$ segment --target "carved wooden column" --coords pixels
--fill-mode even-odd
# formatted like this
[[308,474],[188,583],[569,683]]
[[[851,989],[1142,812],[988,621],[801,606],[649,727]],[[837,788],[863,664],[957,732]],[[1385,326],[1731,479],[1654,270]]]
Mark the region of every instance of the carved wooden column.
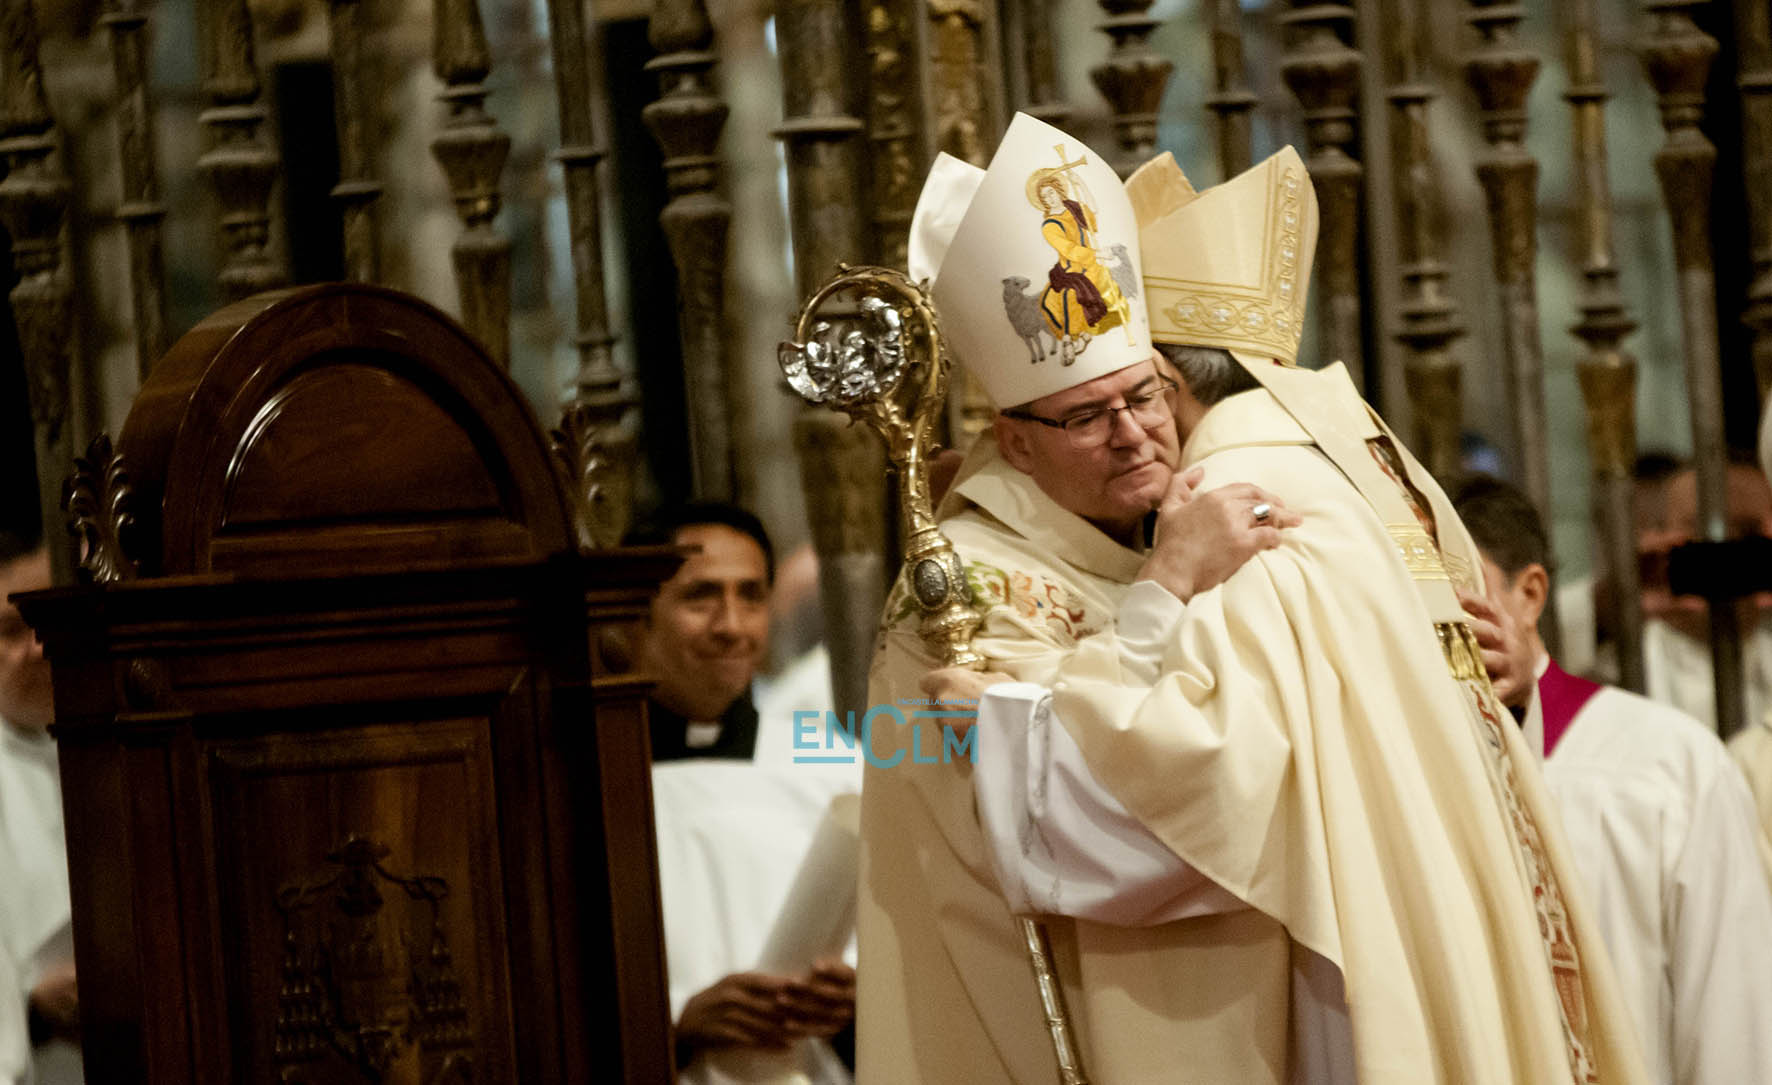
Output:
[[[1479,42],[1466,59],[1466,74],[1479,102],[1488,150],[1477,158],[1476,172],[1485,193],[1490,226],[1494,276],[1501,293],[1507,388],[1521,480],[1548,528],[1552,523],[1547,413],[1545,405],[1544,368],[1535,277],[1538,163],[1524,145],[1527,120],[1526,101],[1539,69],[1539,58],[1521,44],[1516,30],[1526,9],[1505,0],[1473,0],[1466,21],[1478,32]],[[1554,589],[1548,597],[1539,628],[1553,656],[1561,649],[1561,626]]]
[[1743,158],[1750,229],[1753,276],[1748,291],[1744,320],[1752,332],[1752,353],[1761,403],[1772,393],[1772,28],[1765,0],[1734,0],[1738,70],[1743,130]]
[[165,211],[159,197],[154,112],[147,84],[146,14],[131,0],[111,0],[99,21],[110,31],[112,63],[117,87],[116,129],[122,193],[116,216],[124,223],[130,262],[130,284],[139,375],[144,376],[166,347],[166,308],[161,223]]
[[1583,276],[1580,300],[1581,319],[1573,329],[1588,348],[1577,370],[1587,411],[1589,453],[1598,509],[1601,546],[1612,581],[1611,603],[1620,683],[1633,691],[1644,691],[1643,629],[1634,508],[1636,361],[1620,344],[1636,327],[1624,304],[1613,242],[1613,220],[1606,152],[1605,103],[1609,97],[1600,72],[1593,0],[1572,0],[1567,10],[1568,101],[1572,105],[1575,175],[1579,207],[1580,260]]
[[1252,163],[1251,112],[1260,99],[1247,86],[1245,69],[1240,5],[1237,0],[1211,0],[1209,10],[1214,73],[1214,91],[1206,100],[1206,106],[1216,117],[1217,152],[1222,178],[1229,179],[1248,169]]
[[[858,194],[866,191],[862,121],[851,112],[857,96],[852,79],[843,0],[780,0],[776,9],[776,31],[783,79],[784,121],[777,134],[786,142],[793,247],[800,298],[808,298],[844,263],[865,263],[868,227]],[[795,419],[794,432],[809,523],[819,562],[825,637],[830,650],[834,708],[861,716],[867,710],[866,685],[874,635],[886,597],[888,489],[879,483],[888,475],[884,449],[876,432],[838,412],[806,404]]]
[[224,296],[232,301],[287,283],[287,271],[271,243],[271,195],[280,167],[279,155],[261,130],[267,118],[256,67],[251,17],[245,0],[201,0],[198,11],[205,24],[203,90],[210,106],[199,115],[199,122],[209,130],[209,148],[198,160],[197,167],[208,176],[218,195],[219,225],[225,251],[219,278]]
[[605,153],[597,138],[591,93],[590,40],[581,1],[551,0],[548,6],[562,145],[557,157],[562,165],[576,307],[575,345],[580,356],[573,397],[563,410],[560,428],[553,434],[556,450],[569,471],[581,546],[604,548],[618,546],[631,526],[637,437],[629,417],[635,398],[613,361],[603,258],[598,167]]
[[[1723,420],[1713,258],[1710,248],[1710,209],[1716,149],[1701,129],[1705,85],[1718,43],[1695,24],[1691,13],[1709,0],[1650,0],[1644,5],[1653,22],[1643,50],[1646,70],[1657,91],[1666,141],[1655,157],[1655,166],[1672,221],[1682,317],[1682,327],[1702,539],[1720,542],[1727,534],[1726,483],[1727,460]],[[1727,605],[1709,606],[1719,730],[1726,738],[1744,723],[1741,651],[1734,607]]]
[[1020,4],[1022,40],[1026,85],[1026,100],[1021,110],[1055,127],[1066,129],[1073,111],[1062,99],[1053,30],[1055,0],[1026,0]]
[[1158,111],[1174,64],[1151,49],[1148,38],[1161,21],[1147,15],[1153,0],[1097,0],[1107,17],[1100,27],[1113,41],[1106,61],[1090,70],[1092,80],[1112,110],[1119,157],[1113,166],[1123,178],[1154,154]]
[[1411,443],[1430,471],[1447,478],[1461,467],[1459,444],[1463,413],[1460,362],[1449,348],[1464,331],[1455,301],[1448,290],[1448,267],[1443,257],[1445,242],[1439,226],[1441,199],[1429,132],[1430,108],[1438,93],[1421,70],[1423,34],[1421,0],[1389,0],[1383,6],[1385,25],[1393,31],[1385,36],[1387,96],[1391,111],[1391,159],[1401,295],[1395,333],[1408,351],[1405,367],[1414,427]]
[[383,186],[373,178],[368,127],[374,92],[366,86],[363,59],[364,32],[361,0],[330,0],[329,9],[340,177],[331,194],[341,207],[343,222],[343,247],[346,275],[349,280],[372,283],[379,281],[379,238],[375,205]]
[[1323,361],[1344,361],[1357,386],[1363,387],[1364,359],[1360,270],[1360,223],[1363,170],[1360,162],[1357,124],[1361,55],[1347,43],[1354,40],[1354,8],[1347,4],[1294,0],[1295,7],[1280,18],[1289,33],[1281,74],[1303,107],[1310,153],[1308,165],[1322,211],[1318,258]]
[[[1522,46],[1516,32],[1525,8],[1502,0],[1472,0],[1466,21],[1477,31],[1480,41],[1466,57],[1466,74],[1480,105],[1487,150],[1477,159],[1476,172],[1485,193],[1490,224],[1494,276],[1501,295],[1503,319],[1502,337],[1508,393],[1521,478],[1525,489],[1549,525],[1551,513],[1543,364],[1535,279],[1538,162],[1523,145],[1527,123],[1526,100],[1540,67],[1538,57]],[[1555,616],[1548,616],[1543,623],[1547,634],[1556,634]]]
[[443,126],[432,145],[432,152],[446,175],[455,207],[464,228],[452,246],[463,323],[501,366],[509,367],[510,245],[492,226],[500,208],[499,183],[511,142],[485,108],[490,56],[476,0],[434,0],[434,70],[446,86],[440,98],[448,110]]
[[43,92],[32,0],[0,0],[0,156],[7,169],[0,186],[0,220],[10,237],[17,282],[10,291],[29,394],[39,486],[42,533],[50,556],[53,582],[62,586],[72,582],[72,559],[62,506],[62,487],[73,466],[69,404],[69,382],[74,351],[69,260],[65,230],[72,188],[60,160],[59,136]]
[[713,27],[702,0],[658,0],[651,17],[649,39],[659,54],[646,67],[658,73],[662,96],[643,110],[643,118],[661,147],[671,198],[660,218],[678,271],[680,327],[691,430],[690,437],[696,494],[701,497],[728,499],[736,496],[736,472],[732,451],[724,311],[725,266],[731,205],[720,192],[719,140],[729,109],[716,93],[711,71],[716,61]]

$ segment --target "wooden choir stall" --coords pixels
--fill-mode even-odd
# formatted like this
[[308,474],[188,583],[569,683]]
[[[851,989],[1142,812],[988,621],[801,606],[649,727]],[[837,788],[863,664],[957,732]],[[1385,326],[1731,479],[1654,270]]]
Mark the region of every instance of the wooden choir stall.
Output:
[[326,285],[258,295],[224,309],[189,331],[151,371],[111,452],[101,441],[80,465],[71,492],[88,584],[40,593],[20,603],[53,662],[88,1081],[356,1083],[670,1081],[671,1067],[641,682],[604,648],[681,560],[667,549],[583,552],[565,471],[512,381],[462,329],[423,302],[381,287]]

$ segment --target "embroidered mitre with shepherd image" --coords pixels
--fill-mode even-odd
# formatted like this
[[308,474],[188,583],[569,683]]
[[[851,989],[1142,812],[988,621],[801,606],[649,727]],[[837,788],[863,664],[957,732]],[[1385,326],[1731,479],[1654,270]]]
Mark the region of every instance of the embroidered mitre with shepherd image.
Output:
[[1141,283],[1137,217],[1119,178],[1101,157],[1073,137],[1028,115],[1017,113],[987,169],[982,170],[944,154],[938,158],[919,198],[908,245],[911,278],[928,281],[948,345],[957,361],[976,376],[997,409],[1023,404],[1146,360],[1151,352],[1150,328]]

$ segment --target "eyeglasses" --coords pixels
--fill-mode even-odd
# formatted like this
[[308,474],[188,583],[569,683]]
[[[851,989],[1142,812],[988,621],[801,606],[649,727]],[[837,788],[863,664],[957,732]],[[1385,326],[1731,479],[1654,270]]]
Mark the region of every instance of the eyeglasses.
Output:
[[1172,416],[1169,396],[1178,386],[1172,381],[1158,377],[1158,383],[1154,388],[1125,395],[1123,406],[1093,409],[1061,419],[1048,418],[1018,409],[1009,409],[1002,412],[1005,416],[1034,422],[1064,430],[1073,448],[1088,449],[1105,444],[1113,431],[1118,411],[1128,411],[1135,422],[1147,430],[1154,429]]

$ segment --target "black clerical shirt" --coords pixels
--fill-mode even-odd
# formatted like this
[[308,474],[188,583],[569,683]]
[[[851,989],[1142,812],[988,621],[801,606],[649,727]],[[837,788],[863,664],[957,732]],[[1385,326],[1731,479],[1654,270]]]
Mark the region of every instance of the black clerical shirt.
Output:
[[748,691],[732,703],[718,721],[720,728],[718,736],[710,746],[691,747],[687,742],[689,723],[686,718],[652,700],[647,701],[653,762],[661,762],[691,758],[716,758],[749,760],[753,757],[758,727],[758,715]]

